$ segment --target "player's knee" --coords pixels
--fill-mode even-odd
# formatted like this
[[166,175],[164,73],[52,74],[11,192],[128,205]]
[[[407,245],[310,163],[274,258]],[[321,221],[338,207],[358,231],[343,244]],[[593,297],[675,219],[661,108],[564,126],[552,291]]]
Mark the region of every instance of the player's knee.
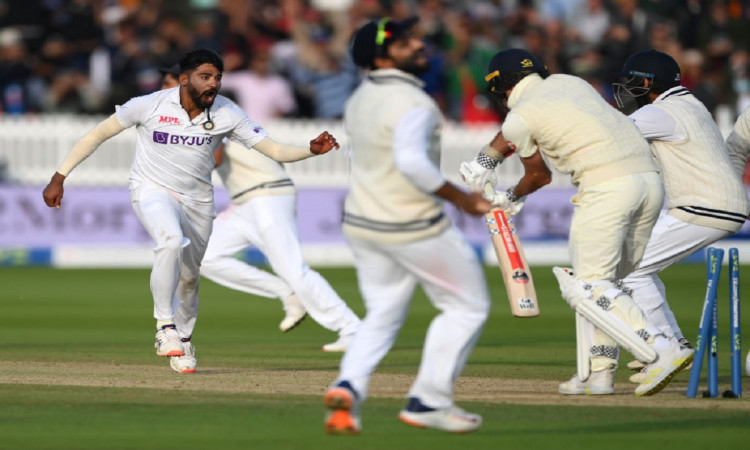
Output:
[[288,267],[281,269],[277,272],[295,291],[304,290],[308,290],[320,283],[321,276],[306,266],[299,268],[293,267]]
[[483,302],[474,301],[465,303],[461,310],[462,315],[465,317],[468,323],[484,323],[489,316],[491,305],[490,301]]
[[590,292],[590,298],[596,301],[598,299],[605,297],[611,301],[613,301],[622,295],[629,294],[628,289],[623,285],[619,283],[615,283],[609,280],[598,280],[592,282],[586,283],[586,287]]
[[156,249],[157,251],[170,252],[175,252],[180,251],[186,244],[182,241],[185,241],[181,235],[175,234],[166,234],[159,242]]
[[490,312],[490,303],[488,302],[487,304],[477,307],[473,312],[473,314],[478,321],[484,322],[488,319]]

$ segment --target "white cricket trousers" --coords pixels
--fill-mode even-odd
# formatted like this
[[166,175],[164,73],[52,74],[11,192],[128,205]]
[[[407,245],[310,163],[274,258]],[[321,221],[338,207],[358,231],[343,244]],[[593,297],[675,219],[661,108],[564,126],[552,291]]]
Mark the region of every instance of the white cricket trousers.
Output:
[[624,283],[633,290],[632,297],[635,302],[658,328],[668,336],[673,336],[679,339],[684,337],[667,302],[665,287],[658,275],[664,269],[684,259],[698,251],[724,238],[735,234],[733,232],[687,223],[669,215],[667,211],[662,211],[648,241],[642,261],[636,270],[623,279]]
[[[294,292],[313,319],[322,326],[341,335],[353,334],[361,321],[323,277],[305,263],[299,242],[296,225],[296,195],[266,195],[253,198],[239,205],[233,205],[219,215],[214,222],[214,229],[202,264],[201,273],[213,281],[233,289],[272,298],[286,298]],[[264,254],[276,276],[234,258],[235,254],[250,245],[254,246]]]
[[[658,172],[647,172],[622,176],[584,188],[570,201],[575,205],[569,240],[569,248],[576,278],[592,285],[593,298],[585,301],[594,301],[614,287],[614,282],[632,271],[641,261],[650,235],[663,204],[664,190]],[[625,292],[620,291],[614,298],[610,298],[612,306],[609,312],[625,323],[634,331],[644,330],[649,333],[657,333],[656,327]],[[591,371],[617,366],[618,349],[615,341],[599,329],[595,329],[591,343]]]
[[385,244],[366,241],[349,237],[348,241],[354,253],[359,286],[367,311],[366,315],[350,346],[342,358],[338,382],[347,380],[364,401],[367,395],[370,378],[376,367],[391,348],[406,319],[415,287],[420,284],[432,304],[439,312],[428,327],[418,374],[409,392],[409,397],[417,397],[426,405],[437,409],[453,406],[454,383],[461,373],[480,335],[490,310],[490,302],[483,270],[472,248],[456,228],[450,227],[438,236],[405,244]]
[[215,211],[213,203],[193,203],[174,192],[153,183],[145,181],[137,182],[133,181],[130,186],[131,204],[136,215],[154,242],[154,258],[150,281],[150,285],[154,301],[154,317],[159,321],[174,321],[181,337],[186,338],[191,336],[197,316],[199,300],[198,294],[200,266],[212,227]]
[[657,172],[648,172],[622,176],[584,188],[570,200],[574,206],[574,212],[571,223],[569,241],[569,249],[576,278],[588,282],[600,280],[618,280],[634,270],[641,261],[650,235],[663,204],[664,192],[661,180]]

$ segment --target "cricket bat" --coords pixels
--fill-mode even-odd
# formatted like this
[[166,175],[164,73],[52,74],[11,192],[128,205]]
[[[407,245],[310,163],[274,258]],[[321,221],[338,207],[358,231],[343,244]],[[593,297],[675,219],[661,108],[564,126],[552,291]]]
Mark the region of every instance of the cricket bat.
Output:
[[506,216],[503,210],[496,208],[485,215],[485,219],[503,278],[512,314],[517,317],[534,317],[540,314],[533,278],[514,225]]

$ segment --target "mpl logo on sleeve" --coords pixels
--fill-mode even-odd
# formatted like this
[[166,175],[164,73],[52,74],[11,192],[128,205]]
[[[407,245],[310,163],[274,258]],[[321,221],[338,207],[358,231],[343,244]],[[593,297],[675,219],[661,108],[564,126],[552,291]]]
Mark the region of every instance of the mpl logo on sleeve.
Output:
[[213,136],[184,136],[166,133],[159,131],[153,131],[153,141],[158,144],[169,145],[175,145],[198,146],[211,144],[213,140]]

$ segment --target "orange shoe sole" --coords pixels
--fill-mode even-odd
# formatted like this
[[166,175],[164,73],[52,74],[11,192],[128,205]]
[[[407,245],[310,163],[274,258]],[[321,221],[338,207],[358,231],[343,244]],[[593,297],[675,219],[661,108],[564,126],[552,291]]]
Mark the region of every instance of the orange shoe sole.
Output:
[[337,435],[355,435],[359,434],[359,430],[353,418],[348,410],[335,410],[330,415],[326,421],[325,428],[326,433]]
[[352,416],[350,411],[353,405],[353,399],[350,391],[343,388],[333,388],[326,392],[324,399],[324,405],[331,410],[325,424],[325,430],[327,434],[342,435],[355,435],[359,434],[359,428]]
[[413,421],[399,415],[399,419],[404,423],[411,426],[424,429],[428,428],[427,426],[414,421]]

